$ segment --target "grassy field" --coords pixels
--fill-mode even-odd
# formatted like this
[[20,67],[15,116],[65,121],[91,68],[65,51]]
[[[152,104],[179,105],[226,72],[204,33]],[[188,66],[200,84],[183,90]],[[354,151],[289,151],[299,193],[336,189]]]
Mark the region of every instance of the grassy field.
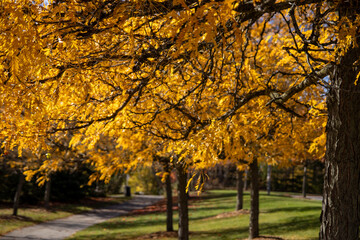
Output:
[[[236,192],[229,190],[208,191],[204,196],[191,198],[189,211],[190,219],[190,239],[201,240],[205,239],[209,240],[228,239],[244,239],[248,237],[248,227],[249,215],[247,211],[239,212],[242,214],[237,214],[234,212]],[[317,239],[319,227],[319,219],[321,208],[321,201],[289,198],[279,193],[273,193],[270,197],[261,192],[260,197],[260,234],[264,236],[275,236],[287,239]],[[116,218],[107,222],[93,226],[76,234],[69,239],[73,240],[98,239],[176,239],[176,233],[170,234],[165,234],[165,215],[164,211]],[[249,195],[245,194],[244,200],[245,204],[244,208],[249,210]],[[174,222],[177,223],[177,212],[174,212]],[[177,224],[173,225],[177,230]]]
[[36,224],[47,221],[61,218],[86,211],[103,206],[108,204],[112,204],[122,202],[127,199],[123,197],[110,197],[108,198],[92,198],[88,199],[75,203],[51,203],[51,207],[49,211],[40,206],[33,206],[29,205],[21,206],[18,211],[18,216],[12,216],[12,211],[11,204],[0,204],[0,235],[22,227],[30,226]]

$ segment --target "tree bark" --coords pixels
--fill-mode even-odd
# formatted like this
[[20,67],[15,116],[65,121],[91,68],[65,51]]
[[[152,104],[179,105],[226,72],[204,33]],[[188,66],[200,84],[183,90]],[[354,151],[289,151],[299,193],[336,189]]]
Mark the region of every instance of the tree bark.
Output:
[[307,177],[307,159],[304,164],[304,170],[303,179],[302,190],[302,194],[305,199],[306,197],[306,193]]
[[236,184],[237,188],[237,197],[236,210],[240,210],[243,209],[243,177],[244,171],[242,171],[236,170],[237,176],[237,180]]
[[51,179],[50,176],[47,182],[46,180],[45,189],[44,200],[44,204],[45,208],[49,208],[50,199],[51,185]]
[[[338,57],[337,64],[331,77],[331,86],[327,96],[327,102],[328,114],[324,185],[324,191],[322,207],[320,235],[320,239],[325,240],[352,240],[359,239],[360,193],[360,87],[360,83],[355,85],[356,78],[359,71],[359,65],[355,63],[360,57],[360,51],[359,47],[351,47],[342,57]],[[355,18],[356,14],[358,1],[350,0],[352,1],[343,1],[339,6],[339,12],[340,18],[342,13],[351,20]],[[359,44],[359,38],[357,38],[357,44]]]
[[187,176],[186,169],[180,163],[180,165],[175,168],[177,168],[178,180],[178,206],[179,220],[178,239],[181,240],[188,240],[189,238],[189,229],[188,208],[188,195],[186,191],[187,181]]
[[24,175],[20,172],[19,171],[19,176],[17,188],[14,198],[13,211],[13,215],[17,217],[18,211],[20,200],[20,198],[24,182]]
[[249,233],[249,239],[251,239],[255,238],[259,236],[259,181],[259,170],[258,165],[256,157],[250,165],[250,177],[251,182],[250,197],[251,197],[250,204],[250,214]]
[[270,195],[271,191],[271,166],[269,163],[267,166],[267,195]]
[[166,227],[166,231],[170,232],[174,230],[173,227],[173,211],[172,206],[173,208],[172,190],[171,182],[170,171],[169,173],[166,177],[165,181],[166,193],[167,203],[167,207],[166,212],[167,210]]

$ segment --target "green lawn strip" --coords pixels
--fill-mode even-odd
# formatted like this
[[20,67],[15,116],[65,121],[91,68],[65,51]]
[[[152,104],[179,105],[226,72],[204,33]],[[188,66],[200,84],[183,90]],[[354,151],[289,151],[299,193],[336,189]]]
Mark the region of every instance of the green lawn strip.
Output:
[[[266,236],[277,236],[286,239],[317,239],[319,226],[319,217],[321,209],[321,201],[297,199],[291,198],[278,193],[268,196],[262,192],[260,194],[260,234]],[[191,238],[196,240],[205,239],[215,240],[216,239],[244,239],[248,237],[248,232],[249,214],[245,214],[234,216],[223,214],[225,212],[229,213],[234,211],[236,198],[236,192],[231,190],[218,190],[216,191],[210,191],[199,199],[190,201],[189,209]],[[68,239],[72,240],[99,239],[151,239],[146,237],[153,233],[157,233],[165,230],[165,213],[153,213],[145,215],[124,216],[113,219],[104,223],[98,224],[77,233]],[[249,210],[249,196],[246,192],[244,199],[245,204],[244,208]],[[178,239],[175,237],[164,237],[162,234],[152,239]],[[174,212],[174,223],[175,231],[177,228],[177,212]]]
[[129,199],[129,198],[114,196],[116,197],[100,198],[92,198],[80,201],[76,203],[51,203],[51,208],[47,210],[41,206],[30,206],[32,205],[20,206],[18,212],[18,216],[12,216],[12,208],[7,204],[0,204],[0,236],[8,232],[24,227],[44,222],[61,218],[67,217],[71,215],[80,213],[104,206],[123,202]]

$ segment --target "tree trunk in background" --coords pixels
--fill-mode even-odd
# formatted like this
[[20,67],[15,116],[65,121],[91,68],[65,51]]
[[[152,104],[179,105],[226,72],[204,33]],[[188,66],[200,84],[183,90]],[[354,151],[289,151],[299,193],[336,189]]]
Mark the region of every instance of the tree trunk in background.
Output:
[[169,172],[169,173],[166,177],[165,183],[166,189],[167,207],[166,212],[167,210],[166,227],[166,231],[168,231],[169,232],[174,230],[173,227],[173,204],[172,193],[171,178],[170,173],[172,172]]
[[179,220],[178,239],[181,240],[188,240],[189,238],[189,229],[188,208],[188,195],[186,192],[187,180],[187,176],[186,169],[180,163],[180,165],[176,167],[178,176],[178,204]]
[[271,167],[272,167],[269,163],[267,166],[267,195],[270,195],[271,189]]
[[243,209],[243,177],[244,171],[242,171],[236,170],[237,178],[236,186],[237,188],[237,197],[236,210],[240,210]]
[[14,198],[13,211],[13,215],[17,217],[18,211],[20,200],[20,198],[24,182],[24,175],[20,172],[19,171],[19,176],[17,188]]
[[305,199],[306,197],[306,193],[307,177],[307,160],[305,160],[304,167],[303,181],[302,188],[302,194]]
[[245,171],[244,182],[244,189],[245,191],[248,190],[248,170],[246,167]]
[[51,179],[50,176],[47,182],[46,180],[45,189],[44,200],[44,204],[45,208],[49,208],[50,199],[51,185]]
[[[339,58],[334,70],[334,74],[331,78],[331,86],[327,96],[328,119],[327,126],[327,135],[325,165],[324,190],[321,220],[320,239],[325,240],[352,240],[359,239],[360,193],[360,104],[360,83],[354,85],[359,69],[359,65],[355,63],[360,57],[360,48],[350,48],[345,55]],[[349,19],[355,19],[355,12],[358,1],[350,0],[352,1],[342,1],[341,6],[340,13],[345,13]]]
[[259,170],[258,166],[257,159],[255,158],[249,167],[250,167],[250,177],[251,181],[250,198],[251,196],[250,205],[250,215],[249,234],[249,239],[251,239],[255,238],[259,236]]

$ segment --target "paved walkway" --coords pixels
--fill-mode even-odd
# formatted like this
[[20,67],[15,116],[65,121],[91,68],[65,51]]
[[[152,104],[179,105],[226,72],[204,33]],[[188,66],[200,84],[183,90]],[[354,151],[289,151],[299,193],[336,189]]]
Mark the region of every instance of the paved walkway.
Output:
[[95,224],[100,223],[112,218],[126,214],[133,210],[140,209],[153,204],[163,198],[162,196],[140,195],[138,196],[134,196],[132,200],[121,204],[113,205],[103,208],[94,210],[81,214],[74,215],[66,218],[55,220],[24,228],[11,232],[1,237],[0,240],[61,240],[66,238],[79,231]]

